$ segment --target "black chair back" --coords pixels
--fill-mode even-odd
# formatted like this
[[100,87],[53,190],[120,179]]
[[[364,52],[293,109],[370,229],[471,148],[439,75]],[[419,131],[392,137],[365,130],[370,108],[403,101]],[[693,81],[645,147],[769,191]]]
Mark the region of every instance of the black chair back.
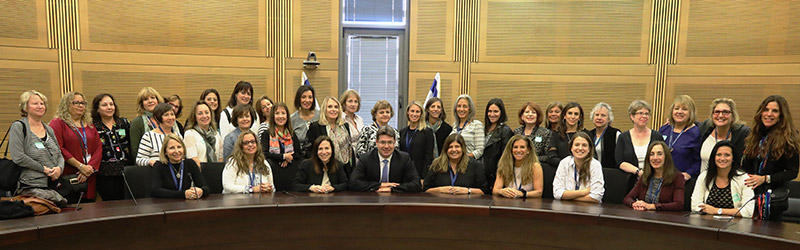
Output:
[[557,169],[549,166],[542,166],[543,174],[543,189],[542,198],[548,198],[552,199],[554,198],[553,193],[553,183],[555,175],[556,170]]
[[691,179],[685,182],[684,201],[684,211],[691,211],[691,199],[697,180],[697,178],[691,178]]
[[152,172],[153,171],[152,167],[130,166],[125,166],[124,171],[124,176],[128,183],[130,187],[130,192],[126,186],[125,199],[131,199],[131,191],[136,199],[150,197]]
[[800,223],[800,181],[790,181],[786,183],[789,190],[789,196],[788,203],[789,201],[789,206],[788,210],[783,213],[782,217],[782,221],[789,222]]
[[202,172],[208,186],[209,186],[211,194],[218,194],[222,193],[223,189],[222,182],[222,172],[225,166],[224,161],[219,163],[202,163]]
[[603,203],[618,204],[622,204],[623,201],[628,192],[628,181],[631,175],[617,168],[603,168],[604,186],[605,191],[602,199]]

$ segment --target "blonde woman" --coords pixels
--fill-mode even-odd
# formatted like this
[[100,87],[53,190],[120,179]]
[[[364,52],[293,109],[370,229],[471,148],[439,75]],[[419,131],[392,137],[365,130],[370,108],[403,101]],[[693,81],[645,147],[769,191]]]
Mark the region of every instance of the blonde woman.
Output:
[[543,188],[543,172],[542,167],[534,150],[531,140],[526,135],[514,135],[509,141],[505,148],[498,164],[497,176],[494,182],[493,190],[493,194],[508,198],[527,198],[531,197],[538,198],[542,196]]
[[434,137],[433,132],[426,124],[423,120],[425,113],[423,109],[423,105],[418,101],[414,101],[406,107],[406,113],[408,125],[400,130],[400,151],[407,152],[410,156],[418,173],[421,176],[425,176],[428,168],[433,160]]
[[258,139],[254,132],[248,130],[242,132],[236,141],[233,153],[228,159],[222,174],[223,194],[239,193],[268,193],[274,191],[273,179],[271,167],[264,156]]
[[[135,153],[138,152],[139,145],[143,135],[147,132],[159,127],[159,123],[153,115],[154,108],[160,103],[162,103],[163,99],[161,95],[152,87],[146,87],[141,89],[137,96],[137,117],[131,121],[130,135],[131,145],[131,153]],[[177,125],[174,125],[175,131],[179,131]]]
[[185,160],[185,146],[179,135],[175,134],[169,134],[164,137],[164,141],[159,153],[159,160],[154,164],[151,179],[151,196],[158,198],[174,198],[195,199],[208,196],[209,188],[199,167],[194,160]]
[[[328,136],[333,142],[333,146],[336,152],[335,159],[348,166],[343,168],[349,170],[348,174],[352,169],[350,162],[355,162],[351,141],[352,143],[349,125],[345,120],[343,116],[342,107],[341,103],[334,97],[328,95],[321,103],[321,108],[322,116],[318,121],[312,122],[309,126],[306,137],[312,144],[320,136]],[[310,158],[313,152],[313,149],[306,152],[306,158]]]
[[700,171],[701,165],[700,151],[701,147],[700,134],[700,129],[695,125],[696,115],[696,111],[695,104],[692,98],[687,95],[679,95],[675,99],[670,109],[671,113],[668,124],[662,125],[658,132],[663,135],[675,163],[675,167],[682,173],[686,180],[697,177]]

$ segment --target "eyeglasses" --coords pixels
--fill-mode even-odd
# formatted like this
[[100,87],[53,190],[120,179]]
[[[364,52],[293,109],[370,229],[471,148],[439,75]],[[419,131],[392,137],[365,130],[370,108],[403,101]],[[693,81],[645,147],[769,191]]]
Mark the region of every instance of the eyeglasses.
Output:
[[634,115],[639,116],[650,116],[650,113],[648,112],[637,112],[635,113],[634,114]]
[[87,104],[87,102],[83,101],[73,101],[72,104],[75,105],[79,105],[86,106]]
[[715,115],[722,115],[727,116],[732,114],[732,111],[728,110],[716,110],[712,113]]
[[249,140],[245,141],[242,141],[242,144],[245,146],[253,145],[257,144],[257,141],[255,140]]

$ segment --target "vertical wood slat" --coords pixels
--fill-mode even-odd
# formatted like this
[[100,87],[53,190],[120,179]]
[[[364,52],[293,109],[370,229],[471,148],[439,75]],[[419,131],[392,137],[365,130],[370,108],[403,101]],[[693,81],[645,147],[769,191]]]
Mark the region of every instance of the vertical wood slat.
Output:
[[279,101],[285,102],[286,80],[290,79],[286,74],[286,59],[292,54],[292,46],[291,42],[292,34],[292,17],[291,0],[277,0],[270,1],[272,10],[271,12],[273,16],[271,17],[274,21],[272,24],[272,37],[273,47],[272,47],[274,62],[274,82],[276,88],[275,99]]
[[455,34],[454,51],[454,61],[460,62],[460,83],[461,93],[468,93],[471,74],[471,63],[478,61],[479,43],[479,15],[480,1],[468,0],[456,0],[455,5],[455,21],[454,30]]
[[669,101],[666,96],[666,88],[667,66],[671,64],[676,64],[678,31],[680,8],[681,3],[680,0],[668,0],[664,1],[653,1],[652,32],[650,58],[649,63],[656,66],[654,85],[654,97],[652,114],[650,124],[651,127],[657,127],[665,120],[669,114],[664,109]]

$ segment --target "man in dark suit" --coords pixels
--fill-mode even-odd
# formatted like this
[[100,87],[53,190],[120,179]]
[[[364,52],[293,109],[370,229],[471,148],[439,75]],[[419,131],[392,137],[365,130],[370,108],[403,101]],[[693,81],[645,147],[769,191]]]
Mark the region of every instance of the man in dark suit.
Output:
[[356,167],[352,173],[350,183],[350,189],[355,191],[396,192],[421,192],[422,190],[419,176],[414,166],[412,161],[407,153],[395,150],[395,130],[389,126],[383,126],[377,131],[376,142],[377,148],[361,157]]

